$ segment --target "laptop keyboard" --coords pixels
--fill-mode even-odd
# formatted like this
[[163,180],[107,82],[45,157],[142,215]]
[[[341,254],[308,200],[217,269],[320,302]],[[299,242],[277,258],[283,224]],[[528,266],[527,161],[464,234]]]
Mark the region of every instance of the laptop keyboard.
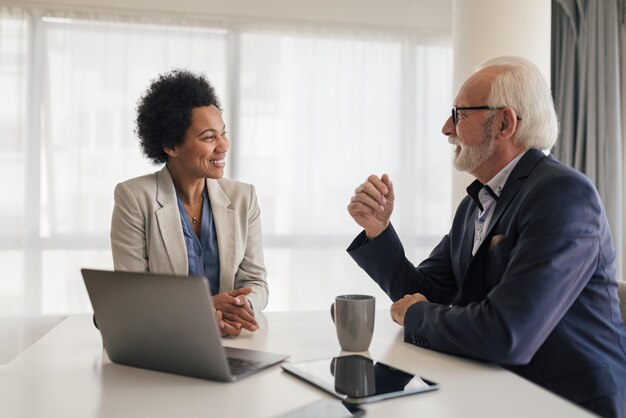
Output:
[[227,357],[230,370],[232,375],[236,376],[257,370],[263,366],[263,362],[250,360],[247,360],[236,358]]

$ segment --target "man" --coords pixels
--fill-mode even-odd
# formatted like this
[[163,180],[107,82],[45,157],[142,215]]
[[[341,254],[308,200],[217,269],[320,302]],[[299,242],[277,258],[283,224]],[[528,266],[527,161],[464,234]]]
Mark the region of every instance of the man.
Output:
[[390,222],[394,201],[393,184],[387,175],[370,177],[356,189],[348,208],[349,213],[364,230],[348,248],[348,252],[394,301],[390,311],[393,320],[404,327],[405,341],[423,347],[500,364],[520,375],[602,416],[626,417],[626,331],[620,314],[611,235],[604,210],[594,185],[583,175],[540,151],[551,149],[556,140],[558,127],[550,90],[537,68],[522,58],[504,57],[489,61],[463,84],[456,98],[451,116],[443,125],[443,132],[454,147],[454,164],[457,169],[471,173],[476,179],[467,189],[469,195],[459,205],[449,232],[419,266],[414,267],[407,259],[399,239]]

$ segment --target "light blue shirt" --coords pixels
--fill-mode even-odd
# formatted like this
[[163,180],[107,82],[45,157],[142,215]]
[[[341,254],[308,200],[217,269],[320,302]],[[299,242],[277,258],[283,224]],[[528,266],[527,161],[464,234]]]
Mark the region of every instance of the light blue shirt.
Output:
[[177,199],[187,253],[188,259],[188,275],[204,276],[208,278],[212,295],[219,293],[219,284],[220,266],[216,231],[209,201],[208,193],[205,186],[203,193],[203,200],[201,220],[200,240],[195,233],[180,199],[177,195]]

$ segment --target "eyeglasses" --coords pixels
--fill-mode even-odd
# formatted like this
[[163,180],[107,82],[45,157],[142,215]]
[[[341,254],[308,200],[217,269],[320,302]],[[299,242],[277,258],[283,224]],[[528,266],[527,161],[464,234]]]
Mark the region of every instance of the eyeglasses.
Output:
[[[500,110],[505,108],[503,107],[502,107],[480,106],[470,106],[466,107],[452,107],[451,114],[452,112],[452,120],[454,125],[457,125],[458,121],[458,111],[461,110]],[[519,117],[516,119],[521,120]]]

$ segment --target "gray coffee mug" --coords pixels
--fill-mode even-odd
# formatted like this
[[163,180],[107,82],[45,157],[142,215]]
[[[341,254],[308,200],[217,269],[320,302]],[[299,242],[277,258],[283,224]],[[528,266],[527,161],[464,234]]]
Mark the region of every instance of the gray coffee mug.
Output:
[[342,349],[346,351],[364,351],[368,350],[373,335],[375,312],[375,297],[367,295],[342,295],[336,297],[330,309],[331,316],[336,327],[337,336]]

